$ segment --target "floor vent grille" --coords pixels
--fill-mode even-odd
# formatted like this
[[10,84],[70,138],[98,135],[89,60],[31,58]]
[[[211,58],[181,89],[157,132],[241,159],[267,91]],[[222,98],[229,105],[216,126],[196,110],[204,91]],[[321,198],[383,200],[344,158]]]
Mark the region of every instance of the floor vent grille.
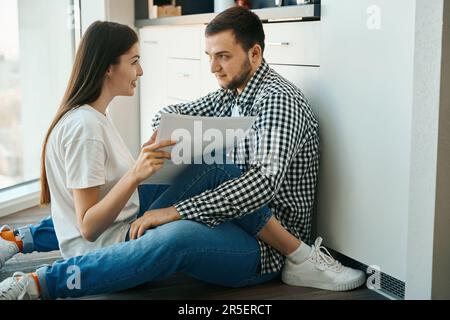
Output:
[[405,294],[405,283],[385,273],[379,271],[372,267],[371,268],[367,265],[359,262],[338,252],[331,249],[327,248],[334,257],[345,265],[353,268],[361,270],[366,273],[366,275],[368,278],[368,283],[365,285],[371,284],[375,286],[380,291],[384,293],[394,299],[404,300]]

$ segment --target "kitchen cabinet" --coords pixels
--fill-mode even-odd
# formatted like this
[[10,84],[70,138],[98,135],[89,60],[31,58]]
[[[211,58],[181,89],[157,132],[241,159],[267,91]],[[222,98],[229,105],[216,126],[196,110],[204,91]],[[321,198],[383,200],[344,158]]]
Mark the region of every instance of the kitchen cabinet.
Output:
[[265,59],[270,63],[283,64],[319,66],[319,59],[320,21],[312,21],[310,22],[297,22],[275,23],[270,23],[264,24],[265,38]]
[[167,78],[168,76],[167,95],[168,97],[184,101],[191,101],[201,96],[200,87],[200,60],[186,59],[168,58],[168,65],[167,72],[168,70]]
[[175,101],[180,102],[193,100],[201,96],[200,75],[200,61],[202,33],[204,29],[204,25],[190,25],[186,26],[153,26],[140,29],[141,61],[144,72],[140,82],[140,136],[141,144],[148,140],[152,133],[151,122],[154,116],[162,107]]
[[203,35],[204,25],[184,25],[182,26],[172,26],[166,27],[167,31],[168,49],[167,56],[171,58],[175,58],[192,59],[199,60],[201,53],[201,43],[203,40]]
[[306,98],[309,102],[312,108],[316,111],[316,107],[319,102],[320,85],[319,78],[319,74],[320,68],[318,67],[301,66],[291,65],[285,65],[269,64],[274,70],[287,79],[300,89]]
[[[144,71],[141,83],[141,142],[147,141],[151,129],[149,125],[153,116],[159,109],[168,104],[194,100],[220,88],[214,76],[210,71],[209,58],[205,53],[204,40],[204,33],[205,25],[193,25],[159,26],[151,26],[140,29],[142,55],[141,59]],[[264,56],[267,62],[278,72],[300,88],[311,102],[314,103],[318,86],[320,21],[292,22],[268,24],[264,24],[267,42]]]
[[168,43],[167,42],[167,29],[162,27],[156,27],[151,29],[144,28],[140,30],[141,63],[144,73],[140,80],[140,143],[141,145],[149,139],[152,133],[151,122],[152,118],[161,107],[166,104],[167,97],[165,93],[167,89],[167,59],[166,55]]
[[272,23],[264,24],[264,29],[266,38],[265,45],[264,58],[274,70],[298,87],[302,91],[314,110],[318,102],[317,98],[320,91],[319,78],[319,72],[320,68],[319,63],[320,25],[320,21],[312,21],[310,22],[298,22]]

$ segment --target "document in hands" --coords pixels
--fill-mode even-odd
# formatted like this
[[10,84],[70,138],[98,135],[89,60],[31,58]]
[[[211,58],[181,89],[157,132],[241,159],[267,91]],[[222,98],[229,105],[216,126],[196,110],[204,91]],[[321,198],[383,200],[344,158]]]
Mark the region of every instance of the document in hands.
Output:
[[217,149],[221,155],[223,151],[228,154],[248,133],[256,117],[203,117],[164,113],[161,117],[157,135],[156,142],[164,140],[174,140],[179,142],[174,146],[161,149],[166,151],[171,152],[172,160],[166,160],[162,169],[157,172],[142,184],[174,184],[178,175],[191,164],[209,163],[206,158],[210,160],[212,151]]

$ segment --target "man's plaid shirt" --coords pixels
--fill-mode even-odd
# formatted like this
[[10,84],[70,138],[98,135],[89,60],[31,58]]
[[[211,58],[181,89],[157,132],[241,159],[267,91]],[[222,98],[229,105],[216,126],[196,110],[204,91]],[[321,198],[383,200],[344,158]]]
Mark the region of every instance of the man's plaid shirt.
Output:
[[[311,218],[315,195],[319,161],[319,143],[318,124],[307,100],[299,89],[278,74],[264,60],[241,94],[237,95],[236,91],[220,89],[192,102],[168,106],[164,108],[155,116],[152,125],[155,130],[159,123],[161,113],[175,113],[187,115],[229,117],[236,102],[241,116],[257,116],[252,128],[256,138],[243,141],[235,148],[233,158],[243,173],[240,177],[225,182],[215,189],[206,191],[187,200],[177,203],[175,207],[183,219],[194,220],[213,227],[224,221],[241,217],[265,205],[269,207],[276,218],[289,232],[306,243],[310,242]],[[261,251],[261,274],[280,271],[283,265],[284,258],[280,253],[263,242],[258,240]],[[236,161],[237,157],[244,161]]]

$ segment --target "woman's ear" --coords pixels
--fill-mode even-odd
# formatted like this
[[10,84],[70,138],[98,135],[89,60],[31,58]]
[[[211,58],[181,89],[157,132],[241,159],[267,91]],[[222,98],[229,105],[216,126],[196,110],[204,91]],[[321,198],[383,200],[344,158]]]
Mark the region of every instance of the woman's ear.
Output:
[[105,78],[109,78],[111,76],[112,72],[112,66],[109,66],[106,72],[105,77]]

